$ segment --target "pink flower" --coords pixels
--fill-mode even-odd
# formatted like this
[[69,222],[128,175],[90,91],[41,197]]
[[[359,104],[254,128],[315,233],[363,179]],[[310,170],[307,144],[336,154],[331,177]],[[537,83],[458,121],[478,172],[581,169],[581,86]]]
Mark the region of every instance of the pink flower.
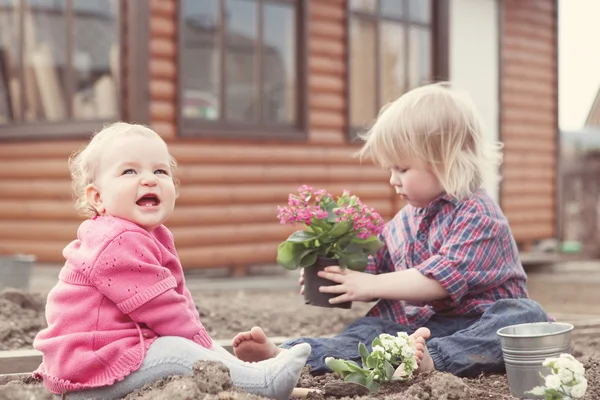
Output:
[[[278,218],[282,224],[291,224],[302,223],[309,226],[316,220],[327,220],[330,211],[334,212],[337,217],[335,223],[346,221],[352,222],[352,231],[359,239],[366,239],[374,235],[379,235],[384,228],[384,221],[375,210],[364,205],[358,197],[350,194],[349,190],[344,190],[342,195],[337,200],[324,189],[314,190],[311,186],[303,185],[298,188],[298,195],[292,194],[288,195],[288,207],[278,207]],[[338,207],[337,203],[340,199],[342,204]],[[328,222],[332,228],[334,223]]]

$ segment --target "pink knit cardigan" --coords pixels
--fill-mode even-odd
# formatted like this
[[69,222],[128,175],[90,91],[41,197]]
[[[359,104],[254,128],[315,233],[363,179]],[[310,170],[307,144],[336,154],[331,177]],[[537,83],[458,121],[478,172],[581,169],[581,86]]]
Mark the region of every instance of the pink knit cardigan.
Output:
[[193,300],[185,285],[183,271],[175,249],[171,232],[163,225],[150,233],[131,222],[113,217],[97,217],[83,222],[79,228],[77,238],[62,251],[66,262],[59,275],[59,281],[49,293],[46,308],[47,327],[35,337],[34,347],[43,353],[43,362],[33,375],[43,378],[45,386],[54,394],[110,385],[138,369],[150,344],[159,336],[177,336],[187,338],[207,348],[212,347],[212,340],[201,323]]

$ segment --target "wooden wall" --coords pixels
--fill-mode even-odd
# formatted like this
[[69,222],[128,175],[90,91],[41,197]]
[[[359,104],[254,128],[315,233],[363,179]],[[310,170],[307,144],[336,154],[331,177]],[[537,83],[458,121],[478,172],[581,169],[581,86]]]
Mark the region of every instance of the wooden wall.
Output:
[[503,16],[501,39],[501,139],[505,145],[505,156],[500,201],[510,223],[517,241],[526,246],[536,240],[554,237],[556,232],[556,198],[557,134],[557,50],[556,46],[557,24],[556,18],[557,0],[505,0],[500,2]]
[[[177,0],[151,0],[150,5],[149,113],[151,126],[164,136],[180,165],[178,173],[182,186],[175,214],[167,224],[173,232],[181,259],[186,268],[227,267],[239,268],[251,264],[275,263],[277,244],[296,228],[280,225],[276,218],[276,206],[285,204],[288,194],[304,183],[339,194],[346,188],[354,192],[388,219],[393,215],[392,204],[393,193],[387,182],[387,173],[374,166],[360,166],[353,155],[357,147],[346,144],[346,6],[344,0],[310,0],[308,32],[308,87],[309,123],[307,140],[294,142],[187,138],[177,138],[176,98],[177,84]],[[73,210],[66,159],[84,141],[54,142],[39,141],[3,144],[0,150],[0,254],[18,252],[35,253],[42,262],[62,262],[62,248],[74,238],[80,219]]]
[[[181,194],[175,214],[168,224],[174,233],[179,254],[187,268],[222,266],[237,268],[252,264],[275,263],[277,245],[297,228],[280,225],[276,218],[276,206],[286,204],[288,195],[304,183],[339,194],[345,189],[353,191],[388,218],[392,216],[392,192],[385,172],[373,166],[359,166],[353,154],[357,147],[346,145],[345,63],[346,51],[346,6],[344,0],[310,0],[308,31],[308,95],[309,117],[308,137],[307,141],[228,140],[176,138],[170,142],[171,150],[180,163]],[[175,55],[170,52],[169,40],[176,44],[176,36],[151,29],[151,125],[166,136],[177,131],[177,119],[168,110],[172,104],[157,86],[176,88],[175,74],[168,72],[175,70]],[[175,25],[176,0],[162,0],[159,7],[152,7],[151,27],[171,20]],[[152,49],[152,43],[164,43]]]
[[[399,205],[388,183],[387,173],[374,166],[359,165],[353,154],[357,147],[346,142],[346,5],[344,0],[310,0],[308,29],[308,98],[309,114],[308,139],[304,141],[288,141],[181,138],[177,136],[177,0],[150,0],[149,116],[151,126],[165,137],[180,165],[181,193],[175,213],[167,224],[174,233],[179,253],[186,268],[231,267],[238,270],[246,265],[274,263],[276,247],[294,228],[278,224],[275,207],[286,203],[288,194],[304,183],[336,193],[349,188],[389,220]],[[506,144],[506,160],[501,200],[519,241],[551,236],[554,232],[554,176],[556,124],[556,84],[554,36],[554,2],[541,0],[505,0],[502,42],[502,138]],[[35,254],[41,262],[63,262],[62,248],[73,239],[81,219],[74,213],[67,168],[67,157],[85,141],[37,141],[8,142],[0,144],[0,255],[19,252]]]

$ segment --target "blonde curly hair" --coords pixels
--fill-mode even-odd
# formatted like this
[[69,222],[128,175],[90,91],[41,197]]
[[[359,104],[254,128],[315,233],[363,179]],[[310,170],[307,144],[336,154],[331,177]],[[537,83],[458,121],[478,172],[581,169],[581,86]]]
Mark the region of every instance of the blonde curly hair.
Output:
[[499,167],[502,161],[502,143],[490,141],[485,137],[481,121],[475,106],[468,95],[452,87],[448,81],[417,87],[382,108],[377,119],[369,131],[359,136],[366,141],[362,148],[357,154],[360,158],[369,157],[377,164],[385,168],[390,168],[402,164],[403,160],[414,159],[424,162],[431,170],[439,181],[446,193],[460,199],[473,193],[486,184],[495,184],[500,180]]
[[[73,153],[68,160],[68,164],[72,181],[72,188],[75,201],[75,207],[79,214],[85,217],[93,217],[99,214],[86,198],[86,188],[95,181],[98,163],[102,152],[106,150],[110,143],[117,138],[127,135],[139,135],[153,138],[157,138],[164,142],[164,140],[154,131],[146,126],[139,124],[132,124],[124,122],[117,122],[106,126],[101,130],[92,136],[90,141],[87,145]],[[174,183],[177,189],[179,182],[174,176],[177,165],[176,160],[171,156],[170,163]]]

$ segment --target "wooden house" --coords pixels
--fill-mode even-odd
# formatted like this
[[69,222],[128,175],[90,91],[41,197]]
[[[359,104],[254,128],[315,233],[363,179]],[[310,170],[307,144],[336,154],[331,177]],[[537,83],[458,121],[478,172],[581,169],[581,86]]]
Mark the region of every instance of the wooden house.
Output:
[[402,206],[388,184],[388,172],[371,165],[361,165],[352,155],[359,147],[352,134],[370,124],[382,104],[422,82],[451,79],[470,93],[482,112],[489,136],[505,142],[504,178],[499,187],[488,188],[499,201],[509,219],[518,243],[523,246],[557,235],[556,175],[557,155],[557,0],[113,0],[50,2],[17,0],[0,5],[0,254],[27,253],[36,255],[40,262],[62,262],[62,248],[74,238],[80,218],[74,213],[66,158],[106,122],[125,120],[148,124],[166,139],[180,164],[181,196],[169,224],[185,268],[230,267],[239,272],[249,265],[275,262],[276,247],[292,230],[276,220],[276,206],[286,202],[288,193],[305,183],[337,193],[349,188],[388,219]]

